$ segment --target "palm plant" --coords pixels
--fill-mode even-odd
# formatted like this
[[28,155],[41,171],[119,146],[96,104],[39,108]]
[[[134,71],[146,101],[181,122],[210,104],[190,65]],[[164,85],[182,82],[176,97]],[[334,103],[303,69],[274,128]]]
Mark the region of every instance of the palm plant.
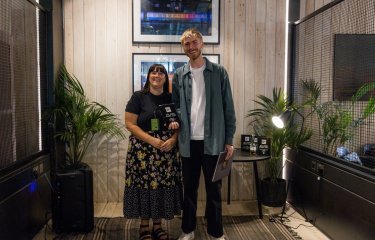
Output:
[[[371,82],[363,85],[352,97],[350,103],[330,101],[318,104],[318,101],[311,102],[312,110],[316,113],[319,120],[319,135],[321,136],[322,148],[323,153],[333,153],[338,146],[343,145],[353,138],[354,130],[365,123],[365,119],[375,112],[375,99],[371,96],[368,100],[365,107],[357,118],[354,116],[356,104],[360,99],[370,91],[375,90],[375,82]],[[316,100],[320,97],[321,89],[318,83],[312,79],[302,81],[302,84],[304,92],[308,92],[316,95]]]
[[[297,106],[290,102],[286,97],[281,89],[274,88],[272,99],[262,95],[257,96],[259,100],[253,100],[261,107],[256,109],[250,110],[247,116],[252,118],[250,123],[253,127],[254,133],[259,136],[263,136],[270,138],[271,146],[271,157],[269,161],[267,161],[267,171],[271,181],[276,182],[281,175],[282,165],[282,157],[283,149],[287,147],[295,149],[310,138],[312,135],[312,131],[303,126],[303,121],[297,121],[300,115],[299,111],[304,105],[309,104],[313,101],[310,97],[304,104]],[[272,122],[272,117],[281,114],[288,110],[292,113],[284,128],[278,129]]]
[[48,110],[47,115],[55,120],[60,119],[64,122],[64,126],[61,131],[57,131],[55,137],[65,143],[65,162],[61,163],[63,168],[75,169],[79,168],[90,144],[98,133],[104,134],[108,137],[116,137],[125,138],[123,128],[115,115],[110,112],[106,107],[96,102],[90,102],[85,93],[83,88],[78,79],[70,74],[64,66],[62,66],[59,73],[55,89],[55,104],[52,108]]

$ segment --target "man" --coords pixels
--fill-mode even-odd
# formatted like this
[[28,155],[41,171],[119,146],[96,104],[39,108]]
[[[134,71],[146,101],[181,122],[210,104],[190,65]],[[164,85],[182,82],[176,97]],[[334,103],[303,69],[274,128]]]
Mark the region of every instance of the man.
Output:
[[235,132],[236,122],[233,102],[230,84],[227,72],[222,66],[211,62],[202,56],[202,50],[204,45],[201,33],[195,29],[186,29],[181,38],[181,42],[184,52],[189,58],[189,62],[176,70],[173,80],[172,100],[175,104],[180,115],[181,123],[179,135],[179,147],[182,158],[182,169],[184,188],[184,200],[183,204],[182,233],[178,240],[187,240],[194,239],[194,231],[196,227],[196,220],[197,198],[201,168],[204,174],[207,197],[206,202],[207,232],[215,239],[224,239],[222,221],[221,192],[221,180],[212,183],[212,179],[218,156],[221,151],[227,151],[227,160],[233,153],[233,136]]

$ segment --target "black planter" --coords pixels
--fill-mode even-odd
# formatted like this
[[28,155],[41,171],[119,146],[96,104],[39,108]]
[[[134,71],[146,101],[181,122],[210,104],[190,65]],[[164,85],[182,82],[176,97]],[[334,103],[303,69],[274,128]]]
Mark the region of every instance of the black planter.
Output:
[[52,215],[53,227],[56,232],[88,232],[92,230],[94,225],[93,189],[93,172],[89,166],[86,165],[79,169],[60,171],[56,173],[55,188],[53,192],[53,210]]
[[286,200],[286,180],[282,179],[277,179],[277,181],[275,182],[271,182],[269,177],[261,180],[261,188],[262,204],[263,204],[270,207],[282,207],[284,204]]

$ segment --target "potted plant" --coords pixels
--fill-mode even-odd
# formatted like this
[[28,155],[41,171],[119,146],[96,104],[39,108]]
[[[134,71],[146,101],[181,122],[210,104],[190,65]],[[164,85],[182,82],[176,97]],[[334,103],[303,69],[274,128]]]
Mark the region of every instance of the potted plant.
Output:
[[91,102],[86,95],[83,88],[78,79],[70,74],[64,66],[61,66],[54,92],[55,96],[55,105],[48,109],[45,115],[50,121],[63,123],[61,129],[57,129],[55,133],[55,138],[64,144],[64,156],[58,164],[55,180],[55,187],[53,193],[53,225],[55,230],[60,231],[90,231],[93,227],[93,201],[92,170],[83,160],[88,148],[97,134],[103,134],[109,137],[125,138],[123,128],[116,116],[109,111],[106,107],[96,102]]
[[[261,107],[249,111],[247,117],[251,117],[250,125],[252,125],[254,134],[259,136],[263,136],[270,139],[271,151],[271,157],[266,163],[267,178],[261,180],[262,203],[267,206],[276,207],[283,206],[286,200],[286,181],[281,178],[282,168],[282,161],[283,149],[287,147],[292,149],[296,149],[303,143],[312,137],[312,131],[303,125],[303,118],[299,111],[312,102],[314,97],[311,93],[302,105],[296,105],[288,100],[281,89],[274,88],[272,98],[269,98],[263,95],[257,95],[258,100],[254,100],[255,103]],[[273,124],[272,119],[273,116],[278,116],[287,111],[288,111],[290,115],[283,128],[278,128]]]
[[[351,101],[344,102],[334,101],[329,101],[321,103],[317,101],[312,102],[311,106],[313,112],[315,112],[319,121],[319,134],[321,141],[322,149],[322,153],[334,155],[337,147],[345,145],[352,140],[355,129],[364,124],[365,124],[365,120],[375,112],[375,98],[371,95],[366,102],[365,106],[362,108],[358,108],[357,103],[367,94],[375,89],[375,82],[369,82],[360,87],[351,98]],[[317,100],[320,95],[321,89],[316,81],[312,79],[302,81],[303,90],[306,92],[314,92],[317,96]]]

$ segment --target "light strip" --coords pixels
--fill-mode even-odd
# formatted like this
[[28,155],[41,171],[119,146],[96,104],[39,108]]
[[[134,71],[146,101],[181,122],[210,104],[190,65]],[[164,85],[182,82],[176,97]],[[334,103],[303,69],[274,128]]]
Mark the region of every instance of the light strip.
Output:
[[[289,48],[288,50],[289,43],[288,45],[289,37],[289,19],[288,21],[289,15],[289,0],[286,0],[285,23],[286,21],[285,32],[285,57],[284,62],[285,60],[284,69],[284,91],[285,95],[283,96],[287,97],[288,91],[287,93],[288,81],[288,55]],[[286,169],[287,168],[283,167],[282,176],[285,180],[286,174]],[[285,166],[286,161],[285,160],[285,151],[282,152],[284,152],[283,157],[283,164],[281,165]]]
[[[42,131],[41,120],[42,122],[41,113],[41,90],[40,63],[40,40],[39,17],[39,11],[40,11],[37,7],[36,9],[36,22],[37,42],[37,81],[38,101],[38,133],[39,151],[43,150],[42,149]],[[35,1],[39,4],[39,0]]]

